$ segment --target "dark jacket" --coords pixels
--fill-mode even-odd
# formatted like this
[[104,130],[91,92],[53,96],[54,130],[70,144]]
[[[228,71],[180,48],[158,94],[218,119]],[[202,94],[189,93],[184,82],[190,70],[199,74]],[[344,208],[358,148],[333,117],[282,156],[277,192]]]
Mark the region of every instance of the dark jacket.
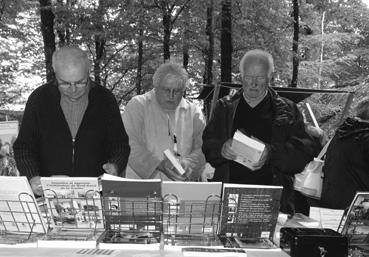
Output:
[[356,191],[369,191],[369,122],[354,118],[347,118],[344,123],[337,130],[327,150],[325,162],[323,169],[324,174],[324,178],[321,201],[323,207],[343,209],[347,208],[353,199]]
[[14,144],[14,152],[17,165],[21,175],[27,176],[29,179],[36,176],[66,175],[76,177],[95,177],[103,174],[102,165],[107,162],[117,164],[120,174],[124,173],[130,150],[127,135],[124,128],[117,103],[112,93],[107,89],[92,82],[88,97],[88,106],[85,112],[74,142],[60,104],[60,93],[55,82],[51,82],[36,89],[30,96],[27,102],[18,137]]
[[[272,134],[270,150],[270,165],[273,176],[273,184],[284,186],[281,202],[281,211],[292,214],[294,212],[293,199],[293,175],[302,171],[304,167],[314,156],[317,150],[314,142],[310,136],[305,132],[303,120],[302,116],[296,106],[292,101],[281,97],[273,90],[269,88],[269,93],[271,97],[273,114]],[[219,100],[216,105],[214,110],[213,115],[205,129],[203,135],[203,151],[208,162],[215,168],[214,181],[218,181],[235,183],[235,181],[229,181],[229,167],[230,161],[222,157],[221,153],[221,149],[226,140],[232,137],[234,115],[243,92],[241,89],[234,97],[227,96]]]

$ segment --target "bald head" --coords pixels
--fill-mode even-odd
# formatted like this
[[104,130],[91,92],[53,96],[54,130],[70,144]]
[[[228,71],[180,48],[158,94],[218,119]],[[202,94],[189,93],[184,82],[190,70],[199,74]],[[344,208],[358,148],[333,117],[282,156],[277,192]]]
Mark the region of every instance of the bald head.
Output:
[[55,73],[58,78],[64,81],[71,81],[69,82],[79,81],[84,78],[88,76],[88,74],[90,67],[90,62],[86,53],[79,48],[74,46],[66,46],[68,47],[63,47],[55,51],[52,57],[52,65]]

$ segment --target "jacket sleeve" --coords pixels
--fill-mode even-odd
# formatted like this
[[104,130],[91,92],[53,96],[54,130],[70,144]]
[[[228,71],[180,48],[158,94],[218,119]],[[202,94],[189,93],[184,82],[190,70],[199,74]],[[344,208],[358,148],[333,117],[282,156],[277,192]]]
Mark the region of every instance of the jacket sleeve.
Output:
[[291,104],[290,108],[291,108],[290,114],[284,113],[287,115],[279,119],[286,119],[285,125],[275,126],[273,133],[277,134],[277,141],[272,142],[271,151],[271,163],[279,172],[291,175],[301,172],[308,162],[310,162],[319,152],[320,147],[319,143],[310,136],[305,130],[305,125],[301,114],[295,104]]
[[143,129],[144,127],[144,114],[143,103],[140,103],[136,98],[132,98],[127,105],[123,114],[123,121],[127,131],[129,138],[129,142],[131,149],[131,153],[129,159],[129,165],[140,177],[145,179],[151,177],[154,172],[161,161],[152,153],[148,150],[144,141]]
[[26,105],[19,133],[17,138],[13,146],[14,151],[14,155],[17,167],[21,176],[25,176],[29,179],[36,176],[40,176],[40,136],[37,118],[37,97],[34,92],[29,98]]
[[107,120],[108,121],[107,128],[107,139],[108,156],[109,162],[116,164],[118,168],[118,175],[124,177],[130,151],[128,136],[124,127],[118,106],[115,98],[112,94],[108,96],[108,106],[109,106],[107,114],[108,115]]
[[[222,124],[222,116],[225,116],[225,110],[221,101],[222,100],[218,100],[214,109],[213,114],[207,125],[204,130],[202,138],[203,140],[203,144],[202,149],[206,159],[206,161],[210,163],[215,169],[227,161],[221,154],[221,150],[223,145],[226,140],[224,139],[227,135],[220,135],[219,131],[222,131],[222,127],[228,125],[226,124]],[[223,118],[223,123],[226,121]]]
[[201,176],[201,174],[205,166],[205,157],[203,153],[201,148],[203,143],[202,139],[202,135],[205,127],[205,120],[204,116],[202,112],[199,108],[196,108],[193,115],[193,125],[192,146],[192,150],[190,154],[186,156],[183,157],[183,159],[188,160],[193,171],[191,175],[191,180],[198,180]]

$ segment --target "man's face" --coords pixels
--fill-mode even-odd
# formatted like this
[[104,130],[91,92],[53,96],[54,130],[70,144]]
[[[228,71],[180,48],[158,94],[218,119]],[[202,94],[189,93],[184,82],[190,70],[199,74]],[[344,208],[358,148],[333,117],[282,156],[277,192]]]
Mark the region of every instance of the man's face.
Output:
[[155,88],[155,92],[157,101],[161,107],[162,108],[168,110],[175,110],[179,104],[182,98],[185,89],[182,80],[176,76],[171,74],[169,74],[162,79],[159,85]]
[[242,79],[243,88],[245,97],[249,98],[250,99],[258,99],[264,96],[266,91],[269,84],[270,79],[268,75],[268,69],[267,65],[264,65],[260,63],[251,63],[247,64],[247,62],[244,67],[244,73]]
[[82,64],[73,66],[73,65],[66,69],[62,69],[60,68],[55,72],[59,90],[62,95],[66,96],[69,100],[73,101],[77,101],[79,99],[88,92],[88,74],[85,68]]

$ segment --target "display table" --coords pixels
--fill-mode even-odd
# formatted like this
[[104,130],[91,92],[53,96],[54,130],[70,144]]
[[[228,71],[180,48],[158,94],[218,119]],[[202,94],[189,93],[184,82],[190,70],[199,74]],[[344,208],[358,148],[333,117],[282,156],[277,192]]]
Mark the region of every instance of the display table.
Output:
[[[47,248],[0,248],[0,256],[3,257],[90,257],[88,256],[95,257],[154,257],[183,257],[182,251],[147,251],[125,250],[111,250],[93,249],[89,249],[85,251],[81,251],[81,249]],[[289,255],[282,251],[259,250],[255,251],[250,250],[246,250],[247,253],[247,257],[288,257]]]

